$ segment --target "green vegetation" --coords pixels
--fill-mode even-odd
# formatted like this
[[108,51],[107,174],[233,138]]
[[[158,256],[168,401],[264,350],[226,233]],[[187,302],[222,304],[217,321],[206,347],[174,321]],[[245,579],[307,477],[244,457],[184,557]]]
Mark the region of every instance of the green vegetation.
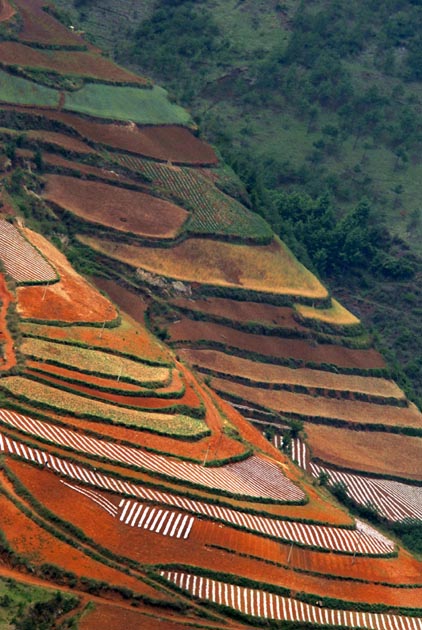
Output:
[[59,96],[57,91],[28,80],[0,70],[0,87],[1,85],[0,101],[7,103],[40,106],[58,106]]
[[155,86],[150,89],[140,89],[132,87],[122,87],[91,83],[85,85],[81,90],[66,94],[65,109],[76,112],[105,118],[136,122],[142,124],[172,124],[189,125],[191,121],[190,114],[184,109],[168,100],[167,92],[163,88]]
[[118,160],[123,166],[144,174],[158,185],[162,191],[188,210],[193,212],[184,229],[189,233],[197,235],[218,235],[263,242],[269,242],[273,236],[272,231],[267,223],[257,214],[253,213],[234,199],[223,192],[209,180],[192,168],[182,167],[169,167],[158,163],[129,156],[119,156]]
[[11,578],[5,579],[0,577],[0,628],[7,628],[12,627],[16,630],[47,630],[52,627],[57,617],[62,615],[76,606],[77,598],[57,592],[52,596],[52,591],[31,585],[27,585]]

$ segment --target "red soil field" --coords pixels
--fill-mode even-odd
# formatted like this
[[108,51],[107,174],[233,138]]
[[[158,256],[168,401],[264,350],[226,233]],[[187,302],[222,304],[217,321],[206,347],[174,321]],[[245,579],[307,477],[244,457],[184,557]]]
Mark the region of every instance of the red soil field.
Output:
[[143,85],[147,84],[147,80],[118,66],[106,57],[100,54],[77,51],[73,51],[70,55],[68,51],[56,51],[52,52],[33,48],[17,42],[6,41],[0,43],[0,58],[3,63],[16,65],[43,68],[64,74],[85,76],[115,82],[129,82]]
[[260,363],[221,352],[212,350],[188,349],[179,348],[178,355],[192,365],[212,370],[220,374],[234,375],[249,379],[255,385],[259,387],[260,382],[268,384],[270,389],[275,384],[301,385],[310,389],[317,388],[345,392],[357,392],[382,397],[392,397],[405,400],[405,395],[393,381],[374,377],[342,374],[307,368],[292,369],[287,367]]
[[46,175],[47,185],[43,194],[44,198],[73,213],[84,220],[109,227],[119,231],[128,232],[147,237],[160,238],[174,238],[180,231],[189,214],[186,210],[165,200],[140,192],[106,184],[101,182],[85,181],[71,177],[59,175]]
[[317,344],[306,340],[283,338],[246,333],[218,324],[181,318],[177,323],[171,324],[168,328],[172,342],[188,340],[194,343],[199,340],[210,340],[270,357],[279,357],[292,358],[304,363],[311,362],[319,364],[324,363],[330,363],[340,367],[368,369],[385,367],[384,361],[380,354],[373,349],[356,350],[330,344]]
[[14,15],[16,11],[15,10],[10,4],[7,0],[0,0],[0,22],[5,21],[9,19]]
[[9,305],[14,299],[7,287],[4,276],[0,272],[0,342],[3,346],[2,351],[0,354],[0,372],[8,370],[16,365],[16,358],[14,348],[14,341],[12,336],[8,329],[7,322],[7,316]]
[[27,239],[44,254],[47,259],[56,269],[60,277],[60,281],[50,286],[41,287],[35,286],[19,287],[17,291],[18,311],[23,318],[34,318],[48,321],[81,322],[96,322],[112,321],[117,317],[117,313],[113,305],[73,269],[65,257],[48,241],[40,235],[26,228],[23,232]]
[[[160,597],[159,593],[147,585],[133,577],[124,574],[92,559],[68,544],[57,539],[25,515],[8,499],[0,493],[0,506],[2,518],[2,529],[11,547],[24,556],[31,562],[37,565],[48,563],[54,564],[79,576],[83,576],[107,582],[111,585],[118,585],[127,587],[139,593],[143,593],[155,597]],[[13,489],[2,475],[1,484],[13,493]],[[48,474],[43,471],[39,471],[41,475]],[[16,462],[9,462],[12,467]],[[27,480],[22,477],[23,484]]]
[[[56,145],[63,148],[68,151],[86,154],[91,154],[95,151],[85,143],[74,136],[68,135],[62,133],[44,130],[40,131],[36,130],[25,131],[25,134],[28,138]],[[43,160],[45,160],[45,155],[43,152]]]
[[[46,338],[50,340],[65,341],[76,344],[80,343],[96,349],[104,349],[159,363],[173,364],[174,359],[170,351],[143,326],[134,321],[130,316],[122,315],[121,325],[111,328],[100,328],[89,326],[72,326],[66,327],[43,325],[41,326],[23,322],[21,326],[22,332]],[[141,316],[141,310],[137,314]]]
[[422,416],[416,407],[412,404],[408,407],[391,406],[351,400],[330,398],[321,396],[313,396],[285,391],[277,391],[243,385],[223,378],[212,378],[212,387],[218,390],[233,394],[247,401],[271,408],[282,414],[287,413],[298,414],[306,416],[310,419],[320,417],[330,419],[340,419],[352,424],[376,424],[390,426],[419,428],[422,424]]
[[19,38],[23,41],[34,42],[41,44],[46,44],[66,46],[87,46],[82,38],[71,31],[42,9],[45,4],[44,0],[15,0],[15,4],[23,21],[23,27],[19,34]]
[[204,163],[211,164],[216,164],[218,160],[212,148],[197,137],[186,128],[173,125],[161,126],[157,125],[140,127],[132,123],[123,124],[111,123],[101,123],[86,119],[73,114],[40,108],[1,105],[1,109],[18,111],[41,116],[62,122],[76,130],[83,138],[118,149],[154,159],[181,164],[188,164],[195,165]]
[[422,480],[421,462],[422,458],[422,438],[379,432],[364,432],[306,423],[305,429],[313,456],[331,464],[353,470],[392,475],[409,479]]
[[[144,613],[138,610],[130,610],[114,604],[97,604],[94,609],[85,614],[78,623],[79,630],[98,630],[101,628],[109,630],[126,630],[130,629],[155,630],[186,630],[186,624],[181,619],[180,622],[173,621],[167,617],[174,616],[167,612],[156,613],[157,616]],[[192,618],[191,622],[199,623],[199,620]],[[210,622],[207,622],[207,628],[211,627]]]
[[210,297],[201,299],[174,298],[171,303],[182,308],[200,312],[214,316],[226,318],[232,321],[244,323],[255,322],[261,324],[303,331],[309,333],[309,329],[302,325],[294,319],[294,310],[290,307],[275,306],[268,304],[247,301],[232,300],[225,298],[218,298]]
[[[113,551],[132,558],[143,563],[170,562],[186,562],[214,569],[217,565],[219,570],[268,582],[287,586],[292,589],[356,601],[384,602],[393,605],[416,606],[422,589],[397,589],[379,586],[332,580],[294,572],[289,569],[271,566],[258,561],[240,557],[215,549],[210,553],[206,546],[211,544],[236,548],[236,543],[239,533],[231,528],[207,521],[195,521],[189,540],[161,537],[157,545],[157,534],[128,527],[99,508],[89,499],[61,484],[59,480],[51,474],[18,462],[13,462],[11,468],[40,502],[63,519],[73,523],[84,531],[87,535]],[[286,563],[289,545],[277,545],[279,550],[273,560],[282,560]],[[260,546],[266,547],[266,542],[251,534],[247,536],[260,556]]]

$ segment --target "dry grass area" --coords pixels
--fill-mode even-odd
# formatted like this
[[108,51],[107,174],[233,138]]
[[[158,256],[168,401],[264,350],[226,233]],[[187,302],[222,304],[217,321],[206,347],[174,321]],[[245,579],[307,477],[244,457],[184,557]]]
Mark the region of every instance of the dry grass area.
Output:
[[316,298],[326,298],[328,294],[325,288],[293,255],[290,251],[280,240],[275,238],[269,246],[252,246],[233,244],[209,239],[191,238],[170,249],[133,246],[85,236],[78,236],[80,241],[97,251],[134,267],[140,267],[150,272],[188,282],[201,282],[207,284],[273,293]]
[[337,374],[320,370],[305,368],[292,369],[287,367],[261,363],[212,350],[190,349],[179,348],[178,355],[194,366],[206,368],[229,375],[235,375],[246,378],[258,383],[300,385],[311,389],[316,388],[346,392],[357,392],[382,397],[392,397],[405,400],[405,395],[394,381],[381,378]]
[[63,254],[41,235],[25,227],[23,234],[34,246],[38,248],[57,271],[60,277],[60,281],[50,286],[32,287],[19,287],[17,291],[18,313],[24,318],[29,319],[33,318],[48,321],[78,322],[101,323],[105,321],[113,321],[117,316],[117,312],[113,304],[102,295],[73,269]]
[[189,215],[187,211],[172,203],[144,193],[99,182],[88,181],[60,175],[46,175],[47,185],[43,194],[44,198],[71,212],[83,220],[108,227],[120,231],[132,233],[141,236],[160,238],[172,238],[178,234]]
[[277,391],[238,384],[226,379],[212,378],[212,386],[219,391],[223,391],[237,396],[243,399],[275,410],[281,413],[297,414],[311,418],[323,418],[329,421],[338,419],[354,425],[372,424],[399,427],[405,427],[422,428],[422,415],[413,403],[408,407],[401,407],[350,400],[312,396],[284,391]]
[[328,324],[344,326],[350,326],[359,324],[360,320],[344,307],[336,300],[332,299],[332,303],[331,308],[325,309],[320,309],[305,305],[297,304],[294,305],[297,312],[305,319],[314,319]]
[[410,479],[422,480],[422,471],[421,467],[422,455],[422,438],[412,437],[381,432],[365,432],[306,423],[305,429],[313,456],[319,458],[325,462],[341,467],[378,474],[387,474]]

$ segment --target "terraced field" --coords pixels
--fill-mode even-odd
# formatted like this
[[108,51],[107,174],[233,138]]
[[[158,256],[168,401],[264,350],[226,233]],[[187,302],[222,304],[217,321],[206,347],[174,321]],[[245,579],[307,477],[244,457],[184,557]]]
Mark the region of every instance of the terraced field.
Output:
[[[87,222],[124,232],[146,237],[167,239],[176,237],[189,215],[187,211],[162,199],[140,192],[98,182],[84,181],[76,183],[75,178],[56,175],[48,175],[46,188],[43,195],[45,199],[68,211]],[[78,189],[78,196],[74,193]]]
[[[41,0],[0,1],[1,133],[3,139],[2,214],[14,222],[0,221],[0,259],[7,273],[0,277],[0,500],[1,576],[77,595],[77,608],[55,622],[84,630],[136,628],[255,628],[264,624],[410,630],[422,630],[422,563],[389,534],[390,523],[408,519],[422,520],[420,412],[408,401],[356,316],[346,310],[271,232],[266,222],[237,200],[249,201],[211,147],[198,137],[189,113],[168,99],[165,90],[111,62],[77,32],[56,20],[53,9]],[[367,514],[379,513],[381,526],[354,516],[329,493],[334,485]],[[250,423],[212,389],[219,390],[255,423]],[[72,268],[68,256],[88,277]]]

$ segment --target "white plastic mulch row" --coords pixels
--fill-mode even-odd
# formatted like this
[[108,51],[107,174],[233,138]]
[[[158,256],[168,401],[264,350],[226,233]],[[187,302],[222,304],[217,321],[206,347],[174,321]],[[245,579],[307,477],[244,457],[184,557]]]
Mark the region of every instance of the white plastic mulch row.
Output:
[[0,433],[0,450],[17,455],[21,458],[41,464],[67,477],[119,494],[126,494],[157,503],[163,503],[230,524],[238,525],[250,531],[268,535],[283,541],[300,543],[305,546],[317,547],[340,552],[355,553],[361,555],[384,555],[394,551],[394,543],[372,528],[357,522],[356,530],[351,530],[327,526],[312,525],[289,521],[278,520],[246,513],[142,487],[136,484],[116,479],[111,476],[92,471],[40,450],[31,448],[15,440],[10,439]]
[[374,505],[381,514],[391,521],[397,521],[409,518],[422,519],[422,488],[394,481],[375,478],[338,471],[311,463],[310,468],[313,476],[318,477],[321,472],[326,472],[329,476],[329,484],[344,483],[347,489],[348,495],[361,505]]
[[8,274],[17,282],[49,282],[57,279],[57,274],[53,268],[41,255],[20,233],[17,228],[5,220],[0,219],[0,258]]
[[161,571],[161,576],[200,599],[209,601],[232,608],[243,613],[256,617],[286,621],[338,626],[363,628],[377,630],[422,630],[422,618],[379,613],[361,612],[326,608],[308,604],[295,599],[260,590],[234,585],[204,577],[177,571]]
[[122,508],[119,519],[127,525],[144,529],[167,536],[186,539],[188,538],[195,520],[192,516],[163,509],[144,505],[138,502],[122,499],[118,507]]
[[133,465],[181,480],[239,495],[283,501],[299,501],[305,498],[303,491],[287,478],[277,466],[256,456],[251,457],[245,461],[214,468],[208,468],[193,463],[174,460],[168,457],[147,452],[137,448],[119,445],[107,441],[83,435],[75,431],[63,428],[4,409],[0,409],[0,421],[20,430],[61,446],[66,446],[78,451],[104,457],[125,464]]

